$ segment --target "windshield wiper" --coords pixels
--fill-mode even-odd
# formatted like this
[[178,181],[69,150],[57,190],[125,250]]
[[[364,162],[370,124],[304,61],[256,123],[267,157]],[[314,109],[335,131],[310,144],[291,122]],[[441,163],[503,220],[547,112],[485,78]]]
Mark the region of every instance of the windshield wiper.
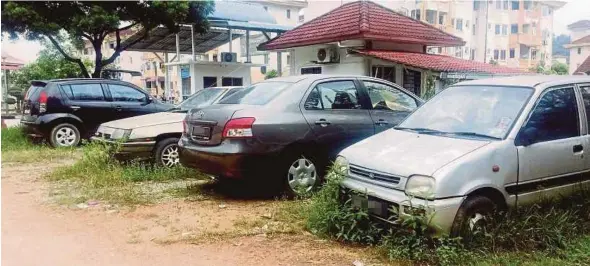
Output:
[[474,132],[447,132],[444,134],[458,135],[465,136],[469,136],[486,138],[498,140],[502,139],[501,138],[488,135]]
[[429,133],[446,133],[438,130],[437,130],[425,128],[412,128],[400,127],[396,127],[393,129],[404,130],[408,130],[413,131],[419,133],[424,133],[428,134]]
[[181,110],[181,108],[179,107],[174,107],[167,110],[169,112]]

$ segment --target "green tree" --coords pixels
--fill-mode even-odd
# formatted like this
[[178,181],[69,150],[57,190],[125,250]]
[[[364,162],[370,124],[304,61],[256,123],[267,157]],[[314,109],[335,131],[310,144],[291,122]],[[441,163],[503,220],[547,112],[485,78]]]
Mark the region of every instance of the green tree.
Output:
[[554,62],[551,67],[551,70],[552,74],[563,75],[567,75],[569,71],[569,69],[567,65],[563,63],[559,62]]
[[278,77],[278,73],[277,71],[273,69],[273,70],[268,71],[265,76],[265,80],[273,78]]
[[[114,62],[119,55],[130,46],[146,38],[150,30],[162,24],[172,31],[177,32],[179,28],[179,23],[194,24],[197,33],[205,33],[209,27],[207,16],[214,10],[214,3],[210,1],[189,2],[179,1],[166,2],[162,1],[87,1],[76,2],[70,1],[22,2],[2,1],[1,24],[3,32],[8,32],[12,38],[18,38],[20,34],[29,40],[48,39],[66,60],[77,64],[85,77],[100,77],[103,67]],[[64,32],[78,44],[85,40],[91,43],[95,51],[94,70],[91,75],[81,59],[74,56],[66,51],[60,44],[63,40],[59,38],[60,32]],[[102,49],[104,40],[109,35],[116,37],[114,52],[109,58],[103,57]],[[135,30],[142,33],[141,37],[123,46],[120,33],[127,30]]]

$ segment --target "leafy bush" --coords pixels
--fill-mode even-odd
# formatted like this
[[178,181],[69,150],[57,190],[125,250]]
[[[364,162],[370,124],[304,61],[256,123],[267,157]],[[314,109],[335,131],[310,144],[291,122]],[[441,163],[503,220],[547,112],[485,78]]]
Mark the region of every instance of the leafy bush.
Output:
[[[390,260],[409,260],[420,263],[446,265],[459,265],[472,264],[476,261],[481,261],[493,256],[504,258],[508,253],[533,252],[543,258],[564,257],[563,253],[567,251],[568,261],[590,261],[590,252],[584,255],[567,249],[579,241],[580,236],[590,233],[590,193],[582,191],[570,197],[543,202],[531,206],[518,208],[507,213],[494,214],[485,228],[467,239],[438,236],[431,233],[432,226],[430,222],[432,213],[421,207],[412,208],[407,219],[399,220],[389,218],[394,225],[384,223],[371,218],[367,212],[353,207],[349,197],[343,197],[347,192],[342,190],[340,184],[343,177],[335,171],[331,171],[323,188],[313,196],[310,203],[306,205],[307,219],[307,229],[315,234],[345,242],[367,244],[381,248]],[[583,246],[582,250],[590,249]]]

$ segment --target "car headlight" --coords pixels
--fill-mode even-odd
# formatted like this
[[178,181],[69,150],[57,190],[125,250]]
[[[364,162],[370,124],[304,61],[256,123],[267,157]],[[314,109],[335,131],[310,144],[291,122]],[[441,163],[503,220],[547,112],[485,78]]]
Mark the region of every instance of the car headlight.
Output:
[[435,195],[435,187],[436,183],[434,178],[429,176],[415,175],[410,176],[406,183],[405,191],[407,195],[421,198],[426,199],[434,199]]
[[116,140],[120,139],[124,139],[128,138],[131,133],[132,130],[130,129],[115,129],[111,135],[111,139],[115,139]]
[[339,174],[344,175],[348,175],[349,168],[349,164],[348,160],[344,157],[342,156],[338,156],[335,161],[334,164],[334,171],[335,171]]

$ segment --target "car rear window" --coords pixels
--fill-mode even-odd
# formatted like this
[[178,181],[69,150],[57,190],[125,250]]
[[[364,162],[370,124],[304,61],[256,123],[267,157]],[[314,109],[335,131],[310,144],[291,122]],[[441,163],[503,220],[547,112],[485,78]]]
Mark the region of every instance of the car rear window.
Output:
[[28,89],[24,98],[26,100],[30,99],[32,100],[37,99],[40,93],[44,87],[40,86],[35,86],[33,85]]
[[280,82],[262,82],[253,85],[242,90],[240,90],[225,98],[220,101],[219,100],[219,104],[235,104],[258,105],[263,105],[269,102],[274,98],[284,89],[292,83]]

